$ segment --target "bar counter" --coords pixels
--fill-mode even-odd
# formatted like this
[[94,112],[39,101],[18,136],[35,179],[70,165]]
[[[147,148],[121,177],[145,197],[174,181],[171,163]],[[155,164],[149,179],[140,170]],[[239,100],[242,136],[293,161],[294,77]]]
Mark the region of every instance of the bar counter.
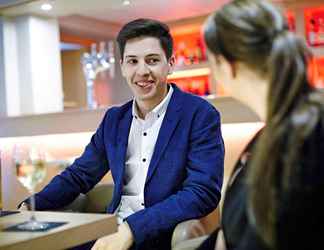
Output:
[[[4,209],[16,209],[17,205],[22,200],[29,196],[28,192],[18,182],[14,172],[12,156],[11,157],[12,148],[15,144],[23,143],[32,145],[37,144],[41,144],[49,154],[52,160],[58,164],[50,164],[47,169],[47,175],[45,181],[38,186],[38,191],[48,183],[52,177],[62,170],[64,165],[71,163],[73,159],[81,154],[92,135],[98,126],[108,107],[103,109],[66,111],[67,112],[17,117],[0,118],[0,151],[2,151],[2,203]],[[226,185],[227,179],[231,172],[234,164],[238,158],[240,153],[253,135],[264,125],[256,115],[247,107],[230,97],[207,98],[221,113],[222,123],[222,129],[225,145],[225,159],[224,188]],[[104,183],[112,183],[111,174],[107,174],[102,181]]]

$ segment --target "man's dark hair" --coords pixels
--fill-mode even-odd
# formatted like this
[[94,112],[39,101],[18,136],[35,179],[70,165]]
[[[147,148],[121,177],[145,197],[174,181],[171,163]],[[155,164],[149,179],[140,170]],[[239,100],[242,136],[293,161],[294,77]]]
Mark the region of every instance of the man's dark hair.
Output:
[[151,19],[137,19],[128,23],[122,27],[118,34],[117,38],[117,42],[119,47],[121,57],[123,60],[125,46],[127,41],[134,38],[143,37],[152,37],[157,38],[160,42],[161,46],[165,53],[167,59],[171,58],[173,51],[173,40],[170,31],[169,27],[165,24],[159,21]]

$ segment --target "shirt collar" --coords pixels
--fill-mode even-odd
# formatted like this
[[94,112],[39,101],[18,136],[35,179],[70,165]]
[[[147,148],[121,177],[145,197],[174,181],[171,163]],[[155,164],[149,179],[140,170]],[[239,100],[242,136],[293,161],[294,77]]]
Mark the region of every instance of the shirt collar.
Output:
[[[147,114],[147,115],[151,115],[152,114],[156,117],[158,118],[165,113],[169,103],[170,102],[173,91],[174,91],[172,86],[171,85],[167,85],[169,86],[167,95],[165,97],[154,109]],[[134,99],[132,107],[132,114],[136,119],[139,118],[137,105],[136,104],[136,100]]]

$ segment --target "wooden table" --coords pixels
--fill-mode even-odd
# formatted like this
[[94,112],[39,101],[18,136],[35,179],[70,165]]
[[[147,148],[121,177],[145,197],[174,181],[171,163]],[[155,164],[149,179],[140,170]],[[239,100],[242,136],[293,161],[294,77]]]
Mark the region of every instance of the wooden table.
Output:
[[45,250],[43,249],[52,250],[63,249],[75,246],[101,237],[113,233],[117,231],[117,221],[115,215],[101,214],[79,213],[51,212],[36,212],[36,218],[41,221],[60,222],[66,221],[68,223],[64,225],[45,232],[3,232],[3,228],[26,221],[30,216],[32,212],[24,211],[16,214],[0,217],[0,250]]

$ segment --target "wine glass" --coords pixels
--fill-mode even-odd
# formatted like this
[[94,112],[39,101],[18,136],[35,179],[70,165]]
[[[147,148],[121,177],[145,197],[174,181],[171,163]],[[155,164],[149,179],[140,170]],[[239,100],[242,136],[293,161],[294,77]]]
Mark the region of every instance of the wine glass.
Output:
[[24,145],[15,145],[13,151],[13,157],[15,164],[16,174],[17,178],[22,185],[29,191],[30,195],[29,201],[32,214],[28,221],[17,226],[19,229],[31,231],[36,230],[41,230],[45,229],[49,226],[48,223],[37,221],[34,213],[35,209],[35,199],[34,194],[36,186],[43,181],[46,175],[46,168],[45,153],[41,148],[34,145],[30,146]]

